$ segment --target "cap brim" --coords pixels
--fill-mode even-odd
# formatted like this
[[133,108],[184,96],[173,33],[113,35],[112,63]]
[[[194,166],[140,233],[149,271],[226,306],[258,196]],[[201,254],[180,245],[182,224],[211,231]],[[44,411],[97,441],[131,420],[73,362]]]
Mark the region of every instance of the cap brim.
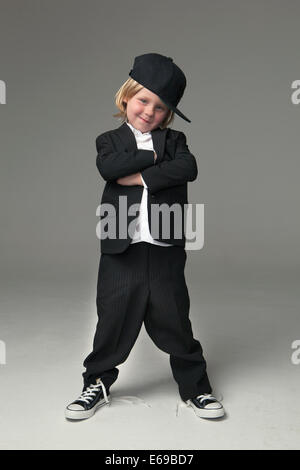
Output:
[[171,105],[165,101],[161,98],[160,98],[165,104],[169,109],[170,109],[176,114],[180,117],[187,121],[187,122],[191,122],[191,120],[184,115],[179,109]]

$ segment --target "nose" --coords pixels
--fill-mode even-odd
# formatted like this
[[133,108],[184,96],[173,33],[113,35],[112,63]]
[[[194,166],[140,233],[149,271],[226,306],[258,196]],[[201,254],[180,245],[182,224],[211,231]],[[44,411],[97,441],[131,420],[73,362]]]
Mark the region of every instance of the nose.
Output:
[[145,114],[149,117],[153,116],[153,108],[151,107],[147,107],[145,111]]

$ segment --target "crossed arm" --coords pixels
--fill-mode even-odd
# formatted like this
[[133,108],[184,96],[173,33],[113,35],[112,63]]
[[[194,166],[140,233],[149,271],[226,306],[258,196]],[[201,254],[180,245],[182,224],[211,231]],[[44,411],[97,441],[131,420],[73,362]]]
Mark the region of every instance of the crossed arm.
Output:
[[99,136],[96,141],[97,155],[96,163],[101,176],[107,181],[115,181],[119,184],[126,185],[143,185],[142,177],[145,182],[149,192],[154,193],[162,189],[183,184],[189,181],[194,181],[197,177],[198,173],[196,159],[189,151],[184,133],[180,132],[178,138],[176,151],[174,159],[170,161],[165,161],[155,165],[156,151],[139,149],[130,152],[124,151],[114,152],[108,136],[104,134]]

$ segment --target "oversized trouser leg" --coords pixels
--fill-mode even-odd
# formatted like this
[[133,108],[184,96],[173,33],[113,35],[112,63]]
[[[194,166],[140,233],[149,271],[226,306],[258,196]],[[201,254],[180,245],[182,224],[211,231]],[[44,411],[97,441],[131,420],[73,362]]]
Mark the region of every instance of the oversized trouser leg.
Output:
[[147,332],[156,345],[162,350],[170,355],[170,364],[174,378],[178,384],[180,397],[185,400],[203,393],[211,393],[212,389],[206,371],[206,364],[200,342],[194,339],[189,315],[190,300],[185,280],[184,273],[186,258],[186,251],[181,247],[174,246],[166,248],[155,245],[149,245],[149,275],[150,297],[144,321]]
[[92,352],[84,361],[84,365],[87,369],[83,376],[85,385],[94,382],[99,376],[108,389],[118,377],[118,370],[116,366],[126,360],[135,342],[144,320],[147,332],[158,347],[170,355],[170,362],[174,378],[178,384],[180,396],[184,400],[201,393],[212,392],[206,372],[206,365],[200,343],[194,339],[189,318],[189,297],[184,277],[186,253],[182,246],[163,247],[144,242],[130,245],[125,252],[115,255],[102,254],[100,259],[97,289],[97,306],[98,320]]
[[149,296],[147,269],[147,254],[145,243],[131,244],[125,252],[118,254],[102,254],[100,259],[98,277],[96,303],[97,307],[98,321],[94,338],[92,351],[83,362],[87,372],[83,373],[84,386],[94,383],[96,378],[100,377],[107,389],[117,380],[119,371],[116,366],[124,362],[128,356],[137,338],[141,328]]

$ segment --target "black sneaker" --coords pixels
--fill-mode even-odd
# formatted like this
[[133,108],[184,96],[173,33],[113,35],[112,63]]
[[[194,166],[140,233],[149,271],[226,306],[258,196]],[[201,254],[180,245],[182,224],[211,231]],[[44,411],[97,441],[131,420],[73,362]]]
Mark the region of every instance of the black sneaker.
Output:
[[225,413],[222,405],[214,396],[209,393],[205,393],[197,396],[186,401],[185,402],[187,405],[192,407],[197,416],[204,418],[218,418],[224,416]]
[[95,412],[98,408],[106,404],[110,405],[109,397],[110,397],[109,393],[106,390],[104,385],[102,381],[98,377],[95,384],[91,384],[83,389],[83,391],[79,398],[74,401],[66,407],[65,412],[65,418],[76,420],[90,418]]

